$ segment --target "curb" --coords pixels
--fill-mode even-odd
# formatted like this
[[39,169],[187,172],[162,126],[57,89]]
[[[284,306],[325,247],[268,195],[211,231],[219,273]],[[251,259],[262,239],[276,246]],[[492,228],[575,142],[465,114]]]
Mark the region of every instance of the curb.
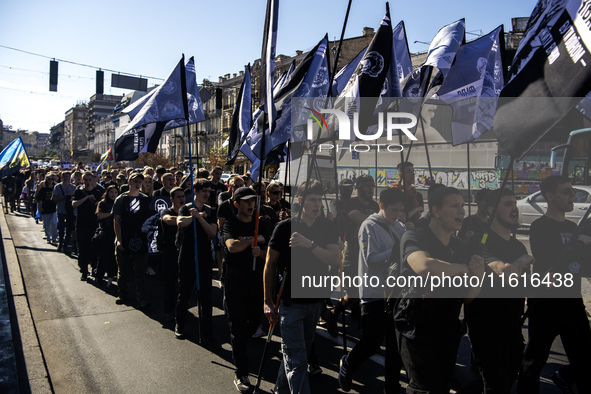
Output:
[[21,392],[48,393],[53,393],[52,387],[39,341],[34,321],[32,317],[25,285],[23,279],[18,258],[4,212],[0,209],[0,229],[2,237],[6,267],[8,274],[7,286],[6,290],[9,306],[13,308],[11,316],[12,337],[17,363],[18,384]]

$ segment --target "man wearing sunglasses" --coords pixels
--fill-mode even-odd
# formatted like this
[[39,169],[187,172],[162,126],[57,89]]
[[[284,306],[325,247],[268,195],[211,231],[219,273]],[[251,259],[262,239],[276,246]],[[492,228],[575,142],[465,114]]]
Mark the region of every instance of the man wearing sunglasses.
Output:
[[[565,219],[565,213],[574,210],[574,198],[576,193],[568,177],[558,176],[550,176],[541,183],[540,189],[549,206],[545,215],[533,222],[530,229],[530,241],[532,254],[535,259],[533,266],[533,275],[537,275],[547,283],[535,289],[538,293],[528,299],[528,341],[525,351],[518,386],[518,393],[539,393],[539,373],[546,363],[554,339],[560,335],[570,365],[554,373],[552,380],[563,389],[572,390],[571,384],[576,383],[579,393],[591,393],[591,381],[587,378],[591,367],[591,331],[581,295],[581,275],[589,257],[578,252],[591,242],[591,238],[583,235],[578,236],[576,242],[569,242],[578,225]],[[571,286],[566,286],[569,282],[565,280],[572,274]]]
[[[279,219],[282,220],[290,216],[290,204],[282,198],[283,196],[283,185],[279,182],[273,182],[268,186],[267,191],[268,200],[266,204],[274,210],[278,216],[284,216]],[[281,212],[283,209],[283,213]]]

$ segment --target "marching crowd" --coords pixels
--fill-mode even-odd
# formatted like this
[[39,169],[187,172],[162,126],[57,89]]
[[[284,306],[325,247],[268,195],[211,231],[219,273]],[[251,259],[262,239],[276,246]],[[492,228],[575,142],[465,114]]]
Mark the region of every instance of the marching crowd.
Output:
[[[20,209],[21,200],[32,217],[42,221],[47,243],[56,246],[58,252],[77,254],[81,280],[93,280],[98,285],[112,289],[117,282],[117,304],[132,303],[134,290],[137,309],[150,308],[146,295],[146,275],[160,269],[165,319],[175,324],[175,338],[185,339],[190,295],[197,289],[200,344],[213,351],[222,350],[214,335],[212,319],[212,267],[216,267],[223,289],[223,307],[229,323],[236,389],[244,394],[255,390],[248,374],[256,369],[259,360],[248,359],[247,344],[251,337],[260,335],[263,316],[280,327],[282,358],[274,390],[278,393],[310,393],[309,374],[322,373],[315,360],[314,336],[321,314],[331,335],[337,335],[337,322],[346,308],[361,325],[361,336],[349,353],[340,360],[338,382],[343,391],[350,391],[357,368],[385,344],[385,393],[399,393],[402,368],[408,376],[407,393],[449,393],[460,339],[467,332],[472,347],[473,365],[481,372],[484,393],[509,393],[516,381],[518,393],[539,393],[540,370],[546,363],[554,339],[560,334],[570,365],[555,372],[551,379],[565,392],[591,393],[591,384],[586,375],[591,371],[591,330],[580,291],[581,278],[588,275],[591,238],[591,225],[580,230],[564,216],[573,209],[574,190],[568,177],[550,176],[541,182],[541,191],[549,205],[546,214],[532,224],[530,234],[531,253],[512,235],[520,224],[515,195],[510,189],[482,190],[477,195],[478,212],[465,218],[464,199],[458,189],[437,184],[429,186],[427,213],[422,196],[415,187],[412,162],[398,164],[399,181],[374,198],[375,182],[368,174],[339,182],[339,200],[323,207],[324,186],[313,179],[298,184],[292,206],[283,198],[284,188],[281,182],[253,183],[248,175],[231,177],[226,187],[221,180],[222,168],[199,169],[191,191],[187,175],[175,168],[87,171],[82,167],[71,170],[25,170],[1,180],[6,212]],[[403,289],[348,285],[334,305],[329,288],[297,288],[303,276],[330,276],[421,276],[491,276],[491,282],[449,293],[412,286]],[[572,274],[576,295],[561,299],[557,283],[536,289],[536,296],[491,297],[494,285],[504,274],[529,275],[533,274]],[[154,217],[154,197],[168,198],[171,203]],[[527,317],[528,340],[525,345],[521,327]],[[154,265],[153,248],[159,251],[160,264]],[[258,218],[256,214],[257,197],[262,201]],[[158,235],[149,239],[150,229]]]

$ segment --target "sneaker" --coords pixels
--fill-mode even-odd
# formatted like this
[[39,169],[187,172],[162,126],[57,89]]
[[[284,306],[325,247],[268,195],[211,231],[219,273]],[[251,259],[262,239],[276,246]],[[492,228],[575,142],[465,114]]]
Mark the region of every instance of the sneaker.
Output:
[[80,279],[80,281],[87,281],[88,277],[88,274],[86,273],[82,273]]
[[262,328],[263,327],[259,326],[256,331],[252,336],[252,338],[256,338],[254,339],[260,338],[266,335],[266,334]]
[[126,300],[122,297],[120,296],[116,298],[115,302],[118,306],[119,305],[125,304]]
[[559,372],[560,371],[555,371],[551,377],[551,379],[558,388],[565,394],[570,394],[574,393],[574,391],[572,385],[567,382]]
[[244,376],[240,377],[236,377],[234,380],[234,384],[237,389],[240,393],[251,393],[254,388],[253,387],[250,381],[248,376]]
[[175,330],[174,334],[176,339],[182,340],[186,338],[184,331],[184,329],[178,324],[175,325]]
[[339,385],[343,391],[348,392],[351,390],[352,383],[352,379],[348,372],[346,364],[346,355],[342,356],[342,357],[340,361],[340,365],[338,377],[338,381]]
[[318,364],[318,363],[315,362],[309,365],[309,372],[311,376],[317,376],[321,374],[322,374],[323,370],[322,369]]

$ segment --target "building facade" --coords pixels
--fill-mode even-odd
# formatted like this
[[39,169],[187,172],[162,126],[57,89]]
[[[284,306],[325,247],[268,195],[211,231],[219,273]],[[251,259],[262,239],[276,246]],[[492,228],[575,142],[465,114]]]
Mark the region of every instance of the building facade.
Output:
[[89,159],[88,151],[88,132],[86,120],[88,112],[88,104],[80,103],[69,109],[65,114],[63,138],[63,144],[60,139],[60,145],[64,155],[64,160],[68,160],[73,161]]

